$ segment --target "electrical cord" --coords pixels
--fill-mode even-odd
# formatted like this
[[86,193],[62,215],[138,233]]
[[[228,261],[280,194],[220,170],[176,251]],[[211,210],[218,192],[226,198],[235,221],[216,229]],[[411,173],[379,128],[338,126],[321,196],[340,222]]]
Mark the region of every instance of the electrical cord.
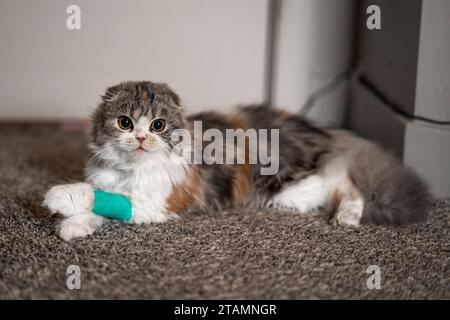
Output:
[[386,105],[394,112],[410,120],[416,120],[430,123],[440,125],[450,125],[450,121],[445,121],[437,120],[425,117],[418,115],[414,115],[409,113],[405,111],[397,104],[391,100],[386,96],[368,79],[362,75],[358,76],[358,81],[375,95],[379,99]]
[[[397,104],[391,100],[378,89],[369,79],[362,75],[358,75],[358,82],[367,89],[386,105],[391,111],[400,115],[410,120],[415,120],[438,125],[443,125],[445,126],[450,125],[450,121],[443,121],[417,115],[411,114],[405,111]],[[315,91],[310,95],[301,109],[299,113],[303,116],[306,116],[316,104],[316,102],[333,91],[343,83],[351,78],[352,74],[351,72],[346,72],[339,74],[327,84]]]
[[319,99],[320,99],[340,86],[343,82],[348,80],[350,76],[350,72],[345,72],[339,74],[329,82],[329,83],[315,91],[310,95],[302,107],[300,111],[300,115],[305,116],[309,113]]

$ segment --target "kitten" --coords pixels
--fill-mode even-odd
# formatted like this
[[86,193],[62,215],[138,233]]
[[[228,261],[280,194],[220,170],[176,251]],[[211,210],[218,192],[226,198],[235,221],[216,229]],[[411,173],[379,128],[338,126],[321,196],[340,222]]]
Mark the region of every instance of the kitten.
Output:
[[[186,117],[180,99],[167,85],[149,82],[126,82],[107,89],[93,117],[91,156],[86,165],[84,182],[55,186],[48,191],[43,203],[53,213],[59,212],[64,218],[59,227],[59,234],[66,241],[91,234],[108,220],[91,212],[94,199],[94,190],[98,189],[127,196],[132,203],[133,209],[131,223],[163,222],[189,211],[218,210],[231,207],[268,206],[303,214],[322,212],[331,214],[335,223],[346,226],[357,226],[362,223],[401,225],[425,220],[431,197],[422,179],[391,155],[372,143],[344,131],[334,130],[326,131],[315,127],[299,116],[280,110],[256,106],[242,107],[230,115],[208,112]],[[175,146],[171,138],[173,131],[181,129],[193,130],[193,121],[202,121],[203,130],[214,128],[223,132],[228,128],[279,129],[279,172],[274,175],[261,175],[261,164],[191,164],[176,160],[173,156]]]

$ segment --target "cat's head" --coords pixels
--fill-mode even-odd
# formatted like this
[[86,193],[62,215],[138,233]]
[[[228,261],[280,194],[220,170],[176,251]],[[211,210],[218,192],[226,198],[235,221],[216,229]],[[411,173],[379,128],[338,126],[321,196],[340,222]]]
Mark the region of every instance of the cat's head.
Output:
[[93,131],[91,148],[97,151],[101,150],[112,158],[116,156],[132,160],[138,158],[149,156],[156,153],[167,153],[171,151],[171,133],[176,129],[181,129],[185,127],[184,111],[178,95],[165,84],[146,82],[125,82],[118,85],[108,88],[102,98],[102,102],[95,112],[93,119]]

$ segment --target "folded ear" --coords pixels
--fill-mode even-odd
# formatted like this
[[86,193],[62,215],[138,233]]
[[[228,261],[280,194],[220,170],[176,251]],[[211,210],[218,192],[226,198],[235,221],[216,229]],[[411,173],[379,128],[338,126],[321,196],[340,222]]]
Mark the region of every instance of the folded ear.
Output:
[[181,106],[181,100],[179,96],[169,87],[167,85],[167,91],[169,95],[173,101],[177,106]]
[[104,95],[101,96],[102,99],[104,103],[111,103],[117,100],[124,92],[124,83],[122,83],[108,88],[107,89]]
[[154,84],[153,88],[156,93],[159,94],[164,95],[171,99],[174,104],[179,107],[181,107],[181,100],[177,94],[166,84],[162,83],[158,84]]

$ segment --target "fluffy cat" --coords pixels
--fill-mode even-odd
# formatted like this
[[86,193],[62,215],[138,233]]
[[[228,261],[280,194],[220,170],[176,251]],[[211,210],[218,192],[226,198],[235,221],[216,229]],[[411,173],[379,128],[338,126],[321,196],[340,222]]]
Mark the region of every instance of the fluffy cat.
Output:
[[[59,212],[64,218],[59,226],[59,234],[65,240],[87,236],[109,220],[92,213],[95,189],[125,195],[131,200],[133,208],[131,223],[163,222],[189,211],[205,211],[241,206],[269,206],[302,214],[322,212],[330,214],[336,224],[347,226],[357,226],[362,223],[401,225],[425,220],[431,197],[422,179],[391,155],[372,143],[344,131],[324,130],[315,127],[299,116],[280,110],[258,106],[243,107],[228,115],[211,112],[201,113],[186,118],[179,98],[167,85],[149,82],[126,82],[107,89],[93,117],[92,141],[90,145],[91,155],[86,165],[84,182],[54,186],[47,192],[43,203],[53,213]],[[171,140],[171,133],[178,128],[192,130],[192,122],[201,119],[204,129],[215,128],[223,131],[227,128],[279,129],[279,172],[274,175],[260,175],[261,164],[188,164],[175,160],[171,156],[174,146]]]

